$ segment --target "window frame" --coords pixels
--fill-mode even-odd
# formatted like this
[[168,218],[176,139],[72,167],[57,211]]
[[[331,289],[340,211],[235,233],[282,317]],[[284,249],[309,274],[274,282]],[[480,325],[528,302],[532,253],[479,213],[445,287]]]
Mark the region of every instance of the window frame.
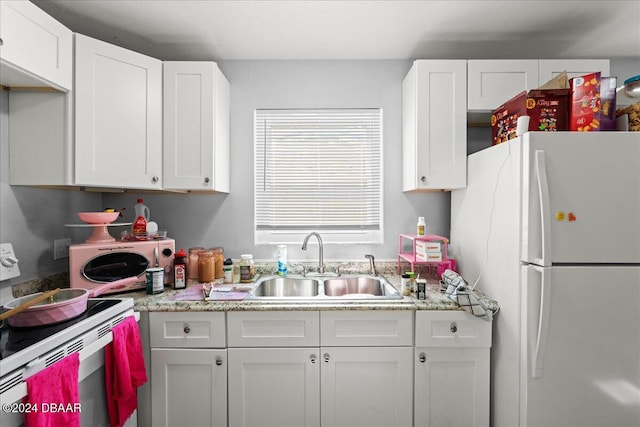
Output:
[[[384,157],[384,120],[383,109],[379,107],[367,108],[362,108],[263,108],[255,109],[253,122],[254,132],[254,164],[253,199],[254,221],[253,226],[255,245],[291,244],[301,244],[305,236],[311,232],[316,231],[322,236],[323,243],[336,244],[382,244],[384,240]],[[258,150],[264,149],[264,142],[258,140],[257,122],[259,111],[272,111],[278,110],[291,112],[300,111],[337,110],[376,110],[379,115],[379,181],[378,196],[379,228],[367,230],[347,229],[302,228],[293,230],[275,229],[258,229],[258,204],[257,200],[259,183],[258,170]]]

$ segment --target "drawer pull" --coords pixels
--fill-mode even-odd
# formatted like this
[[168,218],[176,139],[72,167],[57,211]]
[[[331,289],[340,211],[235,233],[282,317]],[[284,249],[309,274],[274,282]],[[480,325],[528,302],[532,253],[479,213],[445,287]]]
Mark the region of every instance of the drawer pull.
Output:
[[330,355],[328,353],[324,353],[323,357],[325,362],[325,363],[329,363],[330,359]]
[[188,324],[185,324],[183,328],[183,330],[185,334],[189,334],[191,331],[191,330]]
[[450,326],[450,330],[452,333],[456,333],[458,329],[457,324],[454,322],[452,322]]
[[425,363],[426,361],[426,357],[425,353],[420,353],[419,356],[419,360],[421,363]]
[[219,356],[217,356],[215,362],[215,363],[217,366],[221,366],[223,363],[223,361],[221,357]]
[[317,356],[314,354],[313,353],[310,357],[310,360],[311,364],[316,364],[317,360]]

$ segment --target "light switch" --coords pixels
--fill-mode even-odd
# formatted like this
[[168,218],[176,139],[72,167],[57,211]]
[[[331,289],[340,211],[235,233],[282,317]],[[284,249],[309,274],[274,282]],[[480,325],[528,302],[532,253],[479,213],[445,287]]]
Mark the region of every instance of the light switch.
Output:
[[16,277],[20,276],[20,272],[18,262],[19,261],[15,255],[12,244],[8,243],[0,243],[0,281],[7,280]]

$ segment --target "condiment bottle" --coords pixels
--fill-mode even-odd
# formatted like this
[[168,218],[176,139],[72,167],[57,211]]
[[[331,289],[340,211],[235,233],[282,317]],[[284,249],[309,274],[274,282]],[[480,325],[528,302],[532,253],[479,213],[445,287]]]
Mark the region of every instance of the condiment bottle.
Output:
[[223,268],[224,274],[224,278],[223,282],[228,284],[233,283],[233,262],[231,258],[227,258],[224,262]]
[[214,254],[212,250],[205,250],[198,253],[198,281],[201,283],[213,282],[215,279],[215,263]]
[[188,279],[197,280],[198,278],[198,253],[206,249],[202,247],[193,247],[189,249],[188,264]]
[[241,260],[239,265],[240,273],[240,283],[249,283],[253,281],[254,271],[255,273],[253,258],[252,254],[241,254]]
[[181,289],[186,288],[187,278],[187,256],[182,247],[180,251],[175,254],[174,261],[174,289]]
[[420,216],[422,217],[419,217],[417,225],[417,235],[420,236],[424,236],[426,233],[426,225],[424,217]]
[[135,207],[134,205],[135,213],[135,218],[133,226],[133,234],[145,234],[146,232],[147,223],[150,218],[150,212],[148,207],[143,204],[143,198],[138,198]]

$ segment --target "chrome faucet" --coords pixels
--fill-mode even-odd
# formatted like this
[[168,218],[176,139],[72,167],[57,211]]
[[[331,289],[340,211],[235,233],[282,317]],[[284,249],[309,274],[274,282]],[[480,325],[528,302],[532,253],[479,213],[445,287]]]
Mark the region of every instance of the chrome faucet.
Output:
[[308,241],[311,236],[315,236],[317,238],[319,246],[319,273],[322,274],[324,273],[323,254],[323,244],[322,240],[320,236],[317,232],[310,232],[304,239],[302,246],[302,250],[306,250]]
[[370,265],[370,271],[372,275],[377,276],[377,274],[375,266],[374,256],[370,254],[366,254],[365,257],[369,259]]

